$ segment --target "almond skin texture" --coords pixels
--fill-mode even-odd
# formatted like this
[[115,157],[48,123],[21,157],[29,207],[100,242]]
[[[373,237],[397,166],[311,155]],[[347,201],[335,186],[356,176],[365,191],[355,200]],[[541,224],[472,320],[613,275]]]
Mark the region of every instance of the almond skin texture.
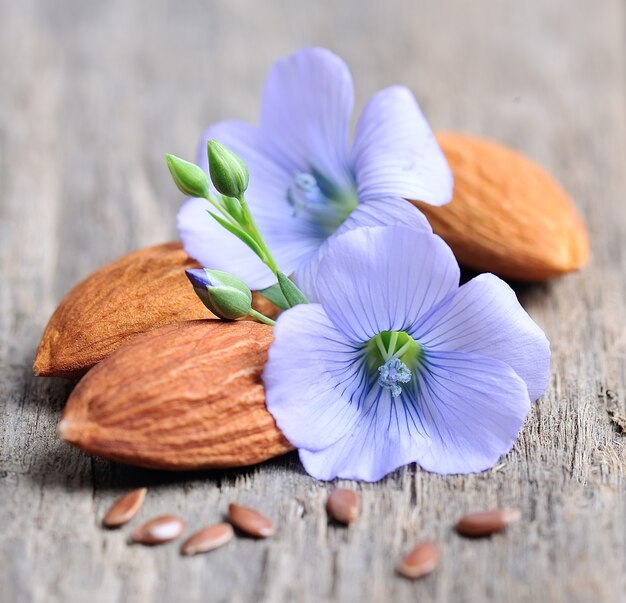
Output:
[[264,388],[261,377],[272,337],[272,327],[249,321],[227,323],[217,320],[201,320],[175,324],[140,335],[93,368],[79,383],[70,396],[58,428],[59,437],[83,450],[109,459],[140,466],[174,470],[250,466],[294,449],[278,429],[271,414],[266,410]]
[[451,247],[459,263],[480,271],[488,271],[510,279],[529,282],[546,280],[579,269],[587,263],[589,255],[589,244],[586,230],[573,204],[561,186],[538,165],[514,150],[481,138],[452,132],[436,134],[454,175],[454,197],[451,203],[441,207],[435,207],[416,201],[412,201],[427,217],[433,228]]
[[[74,287],[64,298],[50,319],[39,346],[33,368],[35,375],[76,378],[137,335],[159,327],[184,321],[214,317],[196,295],[184,272],[187,268],[198,268],[198,264],[185,253],[180,243],[173,242],[142,249],[122,257],[98,270]],[[275,315],[277,308],[255,293],[254,308],[267,315]]]

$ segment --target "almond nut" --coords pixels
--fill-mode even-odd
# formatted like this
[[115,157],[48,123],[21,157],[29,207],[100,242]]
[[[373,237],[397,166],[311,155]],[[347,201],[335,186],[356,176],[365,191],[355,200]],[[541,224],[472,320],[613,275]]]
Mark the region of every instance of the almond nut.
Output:
[[59,437],[86,451],[113,460],[146,467],[179,470],[241,466],[255,464],[293,449],[277,427],[265,404],[265,395],[261,375],[272,339],[272,328],[255,322],[244,321],[228,323],[217,320],[201,320],[175,324],[140,335],[93,368],[79,383],[70,396],[58,428]]
[[[101,268],[74,287],[64,298],[48,322],[38,349],[33,368],[36,375],[76,378],[137,335],[159,327],[188,320],[211,318],[211,314],[197,297],[185,274],[185,269],[198,267],[197,263],[189,258],[179,243],[168,243],[141,249]],[[256,309],[267,315],[276,315],[276,307],[256,293],[253,304]]]
[[437,138],[454,174],[454,197],[451,203],[438,208],[414,200],[415,205],[426,215],[434,230],[449,244],[460,263],[477,270],[493,272],[503,277],[523,281],[542,281],[580,268],[586,264],[589,256],[589,244],[586,230],[573,204],[561,186],[539,166],[518,152],[494,142],[463,134],[450,132],[438,133]]

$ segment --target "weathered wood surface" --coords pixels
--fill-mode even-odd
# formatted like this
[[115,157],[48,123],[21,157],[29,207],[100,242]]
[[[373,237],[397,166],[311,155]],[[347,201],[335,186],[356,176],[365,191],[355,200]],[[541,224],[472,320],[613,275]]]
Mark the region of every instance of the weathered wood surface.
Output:
[[[539,0],[287,2],[222,0],[125,2],[0,0],[0,601],[101,601],[246,601],[478,601],[617,602],[626,600],[626,439],[623,430],[626,407],[626,192],[626,18],[623,1]],[[191,157],[202,128],[214,119],[235,116],[254,120],[265,72],[274,59],[306,44],[327,45],[346,57],[353,70],[360,105],[373,90],[399,81],[413,88],[435,128],[456,128],[496,138],[529,154],[555,174],[573,195],[587,220],[593,244],[593,263],[583,272],[546,285],[520,289],[520,299],[553,341],[553,375],[548,393],[535,407],[514,450],[494,469],[481,475],[443,478],[408,467],[374,485],[357,485],[364,502],[363,518],[348,530],[328,525],[323,505],[329,487],[304,475],[295,455],[244,471],[181,475],[143,471],[90,458],[57,440],[54,428],[71,386],[68,382],[32,378],[30,368],[38,338],[50,313],[68,288],[99,265],[138,247],[167,240],[175,235],[174,218],[179,199],[162,161],[165,151]],[[125,544],[128,531],[108,532],[98,526],[105,509],[118,494],[143,484],[150,488],[142,518],[161,512],[181,513],[192,529],[220,519],[231,499],[253,505],[274,518],[280,527],[275,538],[261,542],[238,539],[213,554],[182,560],[174,544],[151,550]],[[502,505],[522,508],[523,522],[505,534],[480,542],[461,540],[450,527],[462,511]],[[444,550],[441,570],[421,583],[411,583],[394,575],[394,564],[402,553],[423,537],[436,538]]]

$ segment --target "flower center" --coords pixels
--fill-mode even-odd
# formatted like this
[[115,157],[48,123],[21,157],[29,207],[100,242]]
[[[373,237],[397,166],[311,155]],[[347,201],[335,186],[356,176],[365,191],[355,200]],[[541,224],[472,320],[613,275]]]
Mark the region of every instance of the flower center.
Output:
[[300,172],[295,174],[287,191],[287,201],[292,208],[294,217],[302,217],[317,224],[326,236],[331,234],[338,228],[357,205],[356,191],[344,192],[318,172],[314,170],[310,172]]
[[383,331],[366,343],[366,357],[369,370],[374,374],[378,374],[377,384],[385,389],[390,390],[393,397],[397,397],[401,395],[404,386],[412,380],[414,370],[418,367],[423,355],[423,347],[407,333],[403,331]]
[[383,365],[378,368],[379,373],[378,384],[382,387],[391,391],[393,397],[398,397],[402,392],[402,384],[408,383],[412,377],[412,373],[406,365],[395,356],[388,360]]

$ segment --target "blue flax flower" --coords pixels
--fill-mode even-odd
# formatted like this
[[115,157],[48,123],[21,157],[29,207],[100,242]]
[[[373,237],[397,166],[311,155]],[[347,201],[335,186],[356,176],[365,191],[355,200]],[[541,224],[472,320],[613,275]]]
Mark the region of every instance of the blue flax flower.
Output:
[[531,405],[545,390],[549,376],[550,354],[548,339],[519,304],[510,286],[491,274],[480,275],[459,288],[459,268],[449,248],[437,235],[400,226],[358,228],[333,239],[319,265],[317,287],[319,303],[296,306],[279,316],[264,375],[267,405],[283,433],[298,450],[306,470],[316,478],[329,480],[337,477],[376,481],[398,467],[415,461],[426,470],[445,474],[475,472],[491,467],[513,445]]
[[[246,196],[264,239],[284,272],[291,275],[310,298],[316,297],[313,288],[321,247],[334,235],[360,226],[402,223],[429,230],[427,221],[404,197],[442,206],[452,198],[452,176],[442,151],[410,91],[398,85],[377,92],[366,105],[357,124],[353,141],[349,145],[349,126],[354,103],[354,92],[350,73],[344,62],[328,50],[313,48],[302,50],[274,65],[266,82],[258,127],[239,121],[218,122],[207,130],[199,146],[197,164],[208,171],[207,140],[215,139],[235,151],[247,164],[251,177]],[[253,289],[262,289],[274,283],[276,278],[247,247],[207,216],[207,201],[192,198],[183,205],[178,216],[178,227],[186,251],[203,265],[233,273]]]

